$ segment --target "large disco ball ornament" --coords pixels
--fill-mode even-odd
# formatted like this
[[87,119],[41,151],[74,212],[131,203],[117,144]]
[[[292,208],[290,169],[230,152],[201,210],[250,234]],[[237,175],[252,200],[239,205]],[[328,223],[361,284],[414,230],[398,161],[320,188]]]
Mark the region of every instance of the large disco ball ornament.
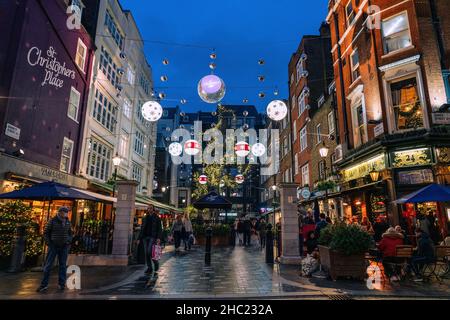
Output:
[[212,104],[220,102],[224,98],[226,91],[225,83],[222,79],[215,75],[209,75],[204,77],[199,81],[198,88],[198,93],[200,97],[204,102]]
[[158,102],[154,101],[149,101],[145,103],[144,103],[141,110],[143,116],[145,120],[152,122],[156,122],[157,121],[161,118],[163,113],[163,109],[161,105]]
[[189,140],[185,142],[184,146],[184,150],[186,154],[195,156],[196,155],[200,152],[201,148],[200,144],[198,141],[194,140]]
[[266,147],[261,143],[257,143],[253,145],[251,149],[252,154],[257,157],[260,157],[266,153]]
[[173,156],[180,156],[182,153],[183,149],[181,144],[177,142],[176,142],[169,144],[169,153]]
[[275,100],[271,102],[270,102],[268,106],[267,107],[267,114],[269,118],[275,121],[280,121],[284,119],[287,115],[288,109],[286,103],[280,100]]

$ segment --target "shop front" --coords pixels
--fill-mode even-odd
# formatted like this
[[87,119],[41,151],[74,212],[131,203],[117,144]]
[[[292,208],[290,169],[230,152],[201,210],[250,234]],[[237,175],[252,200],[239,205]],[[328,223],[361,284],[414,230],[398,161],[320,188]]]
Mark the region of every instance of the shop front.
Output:
[[386,175],[386,155],[382,153],[361,161],[354,165],[349,166],[342,168],[342,179],[340,188],[341,208],[344,220],[348,223],[360,222],[366,217],[372,224],[383,217],[388,217],[389,190],[389,185],[386,181],[390,178]]

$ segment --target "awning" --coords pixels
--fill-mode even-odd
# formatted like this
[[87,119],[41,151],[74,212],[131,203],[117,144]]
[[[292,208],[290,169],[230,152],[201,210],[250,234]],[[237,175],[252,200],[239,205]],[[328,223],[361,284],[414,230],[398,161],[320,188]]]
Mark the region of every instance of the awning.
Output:
[[[117,198],[104,195],[90,191],[86,190],[79,189],[73,188],[76,190],[87,195],[94,197],[105,202],[112,203],[116,204],[115,203],[117,202]],[[136,209],[142,209],[140,210],[146,209],[148,205],[143,203],[137,202],[135,202],[135,205]]]

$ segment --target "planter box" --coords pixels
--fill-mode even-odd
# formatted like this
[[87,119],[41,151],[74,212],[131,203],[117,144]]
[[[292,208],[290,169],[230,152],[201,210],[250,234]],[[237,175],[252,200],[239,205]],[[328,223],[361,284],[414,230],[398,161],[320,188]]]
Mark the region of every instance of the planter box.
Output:
[[335,251],[331,251],[329,247],[321,246],[319,244],[320,260],[321,264],[324,270],[328,272],[332,280],[337,280],[338,277],[350,277],[355,279],[364,280],[366,274],[366,270],[365,259],[364,254],[358,255],[347,256]]
[[[229,236],[214,236],[213,234],[212,239],[211,243],[212,245],[213,246],[228,246],[230,245],[230,241]],[[205,246],[206,244],[206,237],[203,235],[198,235],[200,236],[196,236],[197,245],[201,246]]]

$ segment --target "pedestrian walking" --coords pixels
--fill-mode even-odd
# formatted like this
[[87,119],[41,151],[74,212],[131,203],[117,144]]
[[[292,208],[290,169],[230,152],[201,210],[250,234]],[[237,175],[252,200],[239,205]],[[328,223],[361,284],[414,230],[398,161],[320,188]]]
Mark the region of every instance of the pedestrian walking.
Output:
[[266,221],[263,219],[261,219],[259,225],[259,239],[261,251],[266,246],[267,226]]
[[180,247],[183,234],[182,235],[184,227],[181,215],[178,215],[172,226],[171,233],[174,239],[175,245],[175,250],[176,254],[180,250],[179,247]]
[[191,250],[192,244],[193,244],[191,240],[192,239],[193,231],[192,223],[191,222],[188,215],[186,214],[183,221],[185,233],[184,237],[183,241],[184,240],[185,251]]
[[244,221],[244,246],[250,246],[251,244],[251,238],[252,226],[251,222],[247,217]]
[[145,260],[147,267],[145,274],[151,275],[155,277],[158,275],[157,273],[159,269],[159,264],[158,260],[152,259],[152,255],[153,247],[156,243],[160,242],[162,237],[162,225],[161,220],[158,215],[153,205],[149,205],[146,212],[138,239],[138,244],[143,240]]
[[57,215],[50,220],[45,227],[44,236],[45,241],[48,247],[48,252],[43,274],[43,278],[41,284],[37,290],[37,292],[45,292],[48,288],[50,273],[56,257],[58,258],[59,269],[58,278],[58,288],[61,292],[65,290],[67,273],[67,260],[72,237],[71,222],[68,220],[69,208],[65,207],[60,207],[58,211]]
[[239,218],[238,223],[238,231],[239,245],[244,245],[244,223],[241,218],[240,220]]

